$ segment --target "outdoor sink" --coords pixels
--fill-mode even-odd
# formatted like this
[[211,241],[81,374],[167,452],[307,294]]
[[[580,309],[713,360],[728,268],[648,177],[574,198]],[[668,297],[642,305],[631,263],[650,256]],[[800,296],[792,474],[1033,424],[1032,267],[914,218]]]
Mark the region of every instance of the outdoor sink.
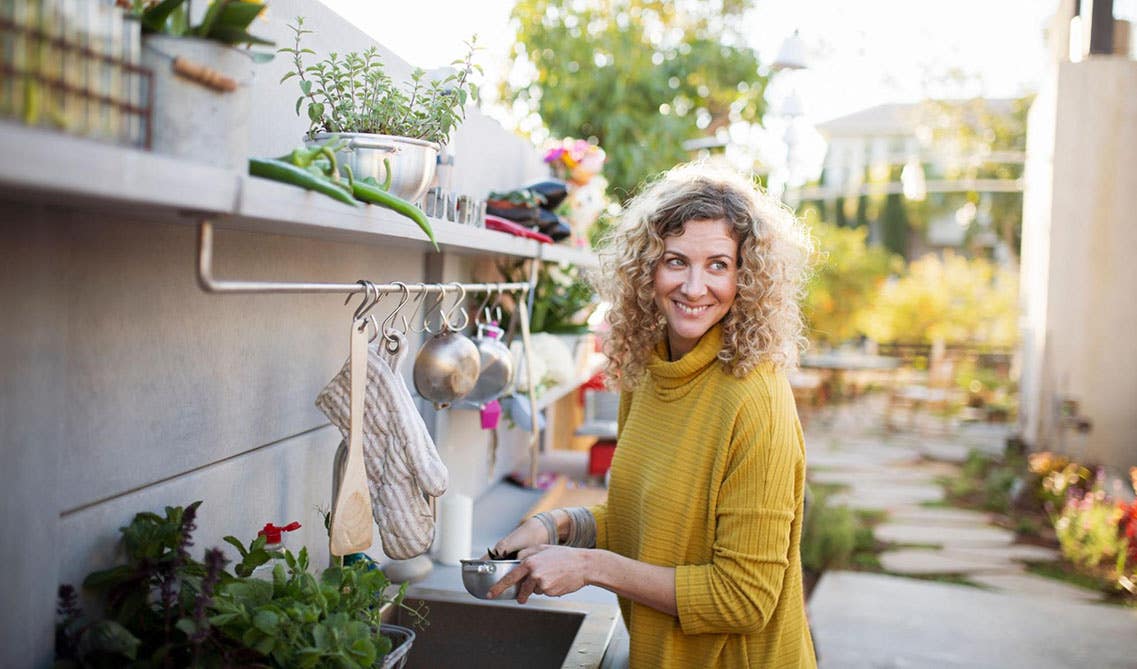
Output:
[[441,590],[415,589],[407,594],[406,603],[414,608],[424,603],[429,623],[424,630],[413,626],[412,616],[397,608],[392,610],[390,622],[415,629],[416,636],[405,668],[428,667],[465,667],[472,668],[533,667],[596,668],[600,666],[612,636],[618,613],[617,605],[547,599],[535,597],[523,606],[511,601],[493,601],[477,600],[467,594]]

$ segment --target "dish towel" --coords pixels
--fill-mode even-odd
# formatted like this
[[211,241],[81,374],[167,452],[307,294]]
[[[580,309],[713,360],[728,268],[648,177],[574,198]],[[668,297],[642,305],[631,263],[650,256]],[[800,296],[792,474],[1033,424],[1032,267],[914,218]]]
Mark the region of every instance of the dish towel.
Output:
[[[405,335],[389,329],[386,334],[398,342],[397,352],[388,351],[385,339],[380,338],[368,347],[368,375],[364,402],[363,433],[364,458],[374,519],[378,526],[384,552],[393,559],[407,559],[427,552],[434,539],[434,518],[425,495],[440,497],[448,487],[448,474],[402,376],[397,371],[407,352]],[[350,366],[349,361],[318,395],[316,405],[340,430],[345,440],[349,438],[350,414]]]

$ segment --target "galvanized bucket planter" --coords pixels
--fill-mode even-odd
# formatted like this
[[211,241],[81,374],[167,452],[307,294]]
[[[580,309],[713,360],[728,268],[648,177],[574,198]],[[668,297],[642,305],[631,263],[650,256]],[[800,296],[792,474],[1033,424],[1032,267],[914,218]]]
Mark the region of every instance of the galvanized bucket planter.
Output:
[[[245,171],[248,157],[250,105],[255,63],[246,52],[212,40],[154,34],[143,37],[142,64],[153,71],[153,125],[152,148],[154,152],[229,169]],[[197,76],[187,76],[186,72],[198,72]]]

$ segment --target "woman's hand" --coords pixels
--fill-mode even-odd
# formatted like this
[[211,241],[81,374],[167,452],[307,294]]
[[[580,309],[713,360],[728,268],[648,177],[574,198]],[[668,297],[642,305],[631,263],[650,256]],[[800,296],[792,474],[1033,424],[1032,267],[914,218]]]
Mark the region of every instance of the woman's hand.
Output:
[[521,564],[507,574],[490,589],[488,597],[494,598],[506,589],[520,582],[517,599],[518,603],[525,604],[532,594],[539,594],[556,597],[574,592],[587,585],[588,563],[592,550],[543,544],[526,548],[519,554]]
[[529,518],[506,536],[497,542],[492,550],[495,555],[504,555],[548,543],[548,532],[543,524],[535,518]]

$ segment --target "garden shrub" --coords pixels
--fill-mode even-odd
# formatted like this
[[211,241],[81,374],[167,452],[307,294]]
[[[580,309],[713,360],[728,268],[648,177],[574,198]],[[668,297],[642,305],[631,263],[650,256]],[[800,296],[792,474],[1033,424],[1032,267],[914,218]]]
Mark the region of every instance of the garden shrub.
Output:
[[804,568],[818,572],[848,566],[857,544],[858,521],[854,513],[848,507],[830,505],[828,493],[815,494],[805,516],[801,544],[802,563]]

